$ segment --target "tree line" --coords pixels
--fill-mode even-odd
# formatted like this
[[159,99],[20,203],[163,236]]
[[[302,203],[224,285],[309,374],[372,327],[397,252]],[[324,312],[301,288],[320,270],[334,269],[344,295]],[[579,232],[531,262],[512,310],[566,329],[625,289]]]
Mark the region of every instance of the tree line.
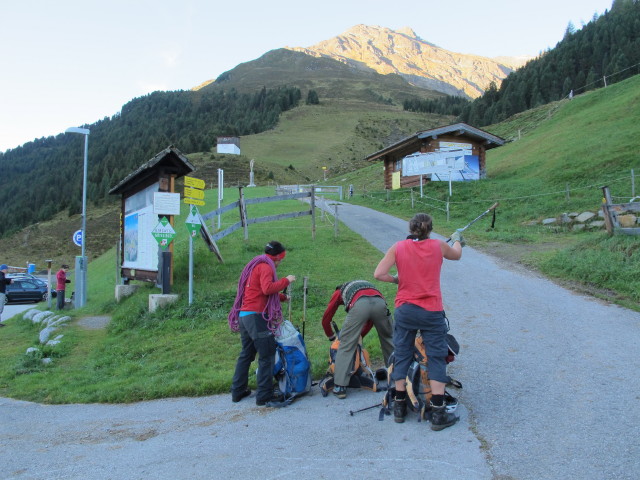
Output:
[[605,86],[605,81],[610,84],[640,73],[640,0],[615,0],[610,10],[600,16],[594,15],[593,20],[578,30],[569,22],[563,39],[551,50],[545,52],[508,76],[499,87],[492,83],[484,94],[463,108],[459,120],[472,125],[483,126],[498,123],[517,113],[568,97],[588,90]]
[[478,127],[498,123],[515,114],[592,89],[605,86],[605,82],[614,83],[640,73],[640,0],[614,0],[611,9],[600,16],[594,15],[593,20],[578,30],[569,22],[562,41],[504,79],[499,88],[493,81],[482,96],[472,101],[459,97],[448,97],[431,100],[410,99],[404,102],[403,109],[418,112],[454,115],[461,121]]
[[[123,106],[118,114],[83,127],[90,128],[87,200],[99,205],[109,199],[108,191],[128,174],[157,153],[172,144],[184,153],[206,151],[214,147],[218,136],[238,136],[259,133],[275,127],[281,113],[298,105],[302,95],[298,88],[285,86],[249,94],[230,90],[156,92],[134,99]],[[3,174],[0,178],[0,201],[5,207],[0,212],[0,235],[5,235],[31,224],[49,219],[59,212],[66,210],[71,215],[81,212],[81,202],[84,143],[81,136],[60,134],[54,137],[41,138],[0,154],[0,164]]]

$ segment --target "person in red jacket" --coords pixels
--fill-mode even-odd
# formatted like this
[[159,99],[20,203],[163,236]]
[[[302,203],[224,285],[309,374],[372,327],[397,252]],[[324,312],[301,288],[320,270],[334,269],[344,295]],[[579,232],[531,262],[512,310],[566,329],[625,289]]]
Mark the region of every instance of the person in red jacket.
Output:
[[340,332],[340,342],[335,361],[334,384],[333,394],[340,399],[346,398],[346,389],[350,379],[350,373],[353,368],[354,355],[360,338],[365,336],[375,324],[381,346],[385,364],[388,365],[389,357],[393,352],[391,315],[381,292],[370,282],[363,280],[353,280],[337,286],[323,315],[322,322],[323,330],[331,342],[336,337],[331,325],[333,317],[340,305],[344,305],[347,314]]
[[231,330],[240,332],[242,348],[237,361],[231,389],[232,401],[238,402],[251,394],[248,384],[248,374],[250,365],[258,354],[258,362],[256,404],[262,407],[272,400],[280,400],[274,396],[273,381],[273,374],[276,345],[274,334],[282,320],[281,301],[289,301],[288,297],[280,292],[297,278],[289,274],[285,278],[277,279],[276,268],[286,256],[285,248],[280,242],[272,241],[265,246],[265,254],[257,256],[245,266],[239,280],[236,298],[228,319]]
[[57,302],[57,309],[60,310],[64,309],[65,303],[65,295],[66,285],[71,281],[66,278],[66,274],[69,269],[69,265],[63,264],[59,270],[56,275],[57,284],[56,288]]

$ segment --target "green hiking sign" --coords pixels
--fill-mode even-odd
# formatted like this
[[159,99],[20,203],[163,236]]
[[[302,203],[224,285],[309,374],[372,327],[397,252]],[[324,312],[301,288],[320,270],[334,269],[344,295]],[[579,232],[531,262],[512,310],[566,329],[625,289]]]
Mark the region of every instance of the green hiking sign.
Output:
[[162,217],[162,218],[156,226],[151,233],[158,243],[160,247],[165,248],[169,245],[174,238],[176,233],[166,217]]

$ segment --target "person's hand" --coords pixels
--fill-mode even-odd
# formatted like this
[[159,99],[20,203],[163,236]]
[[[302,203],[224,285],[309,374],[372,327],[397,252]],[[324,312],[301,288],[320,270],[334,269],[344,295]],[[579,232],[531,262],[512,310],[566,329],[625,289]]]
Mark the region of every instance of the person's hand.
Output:
[[334,333],[332,336],[328,337],[329,341],[333,342],[336,338],[336,336]]
[[296,279],[297,278],[293,275],[287,275],[286,277],[289,282],[290,283],[294,282]]
[[460,229],[458,229],[452,234],[450,238],[451,238],[452,246],[456,241],[460,243],[463,248],[466,244],[464,238]]

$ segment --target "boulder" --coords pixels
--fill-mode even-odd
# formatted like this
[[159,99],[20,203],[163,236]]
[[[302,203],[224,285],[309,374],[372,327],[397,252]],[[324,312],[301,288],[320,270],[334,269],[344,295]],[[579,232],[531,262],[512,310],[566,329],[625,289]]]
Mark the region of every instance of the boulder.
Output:
[[45,344],[49,339],[51,335],[57,328],[55,327],[47,327],[40,331],[39,338],[40,344]]
[[552,225],[558,222],[556,218],[547,218],[542,220],[542,225]]
[[54,314],[54,313],[50,311],[42,311],[32,317],[32,322],[38,324],[42,323],[48,318],[55,315]]
[[40,311],[40,310],[33,308],[24,312],[23,317],[23,319],[28,320],[32,320],[34,316],[41,312]]
[[619,215],[617,218],[618,222],[622,228],[632,228],[636,226],[637,224],[637,218],[635,215],[631,214],[625,214],[623,215]]
[[601,220],[597,220],[589,223],[588,226],[591,229],[595,229],[604,228],[605,226],[605,221]]
[[596,214],[592,212],[586,212],[582,213],[575,218],[576,221],[581,223],[585,223],[592,219],[592,218],[596,216]]

